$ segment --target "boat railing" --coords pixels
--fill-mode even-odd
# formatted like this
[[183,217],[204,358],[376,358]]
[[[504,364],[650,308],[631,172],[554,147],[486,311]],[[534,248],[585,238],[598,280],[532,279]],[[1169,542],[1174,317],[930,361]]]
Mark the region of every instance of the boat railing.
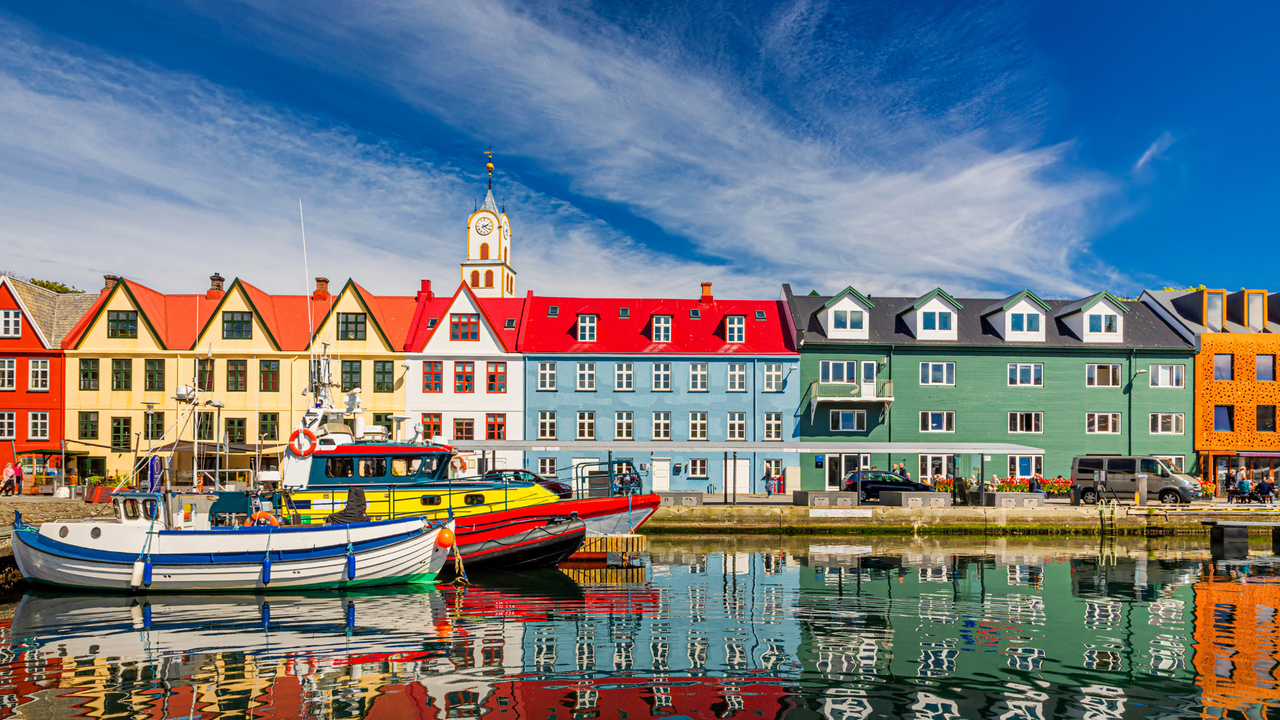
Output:
[[[534,484],[525,481],[482,479],[478,478],[474,481],[479,485],[502,486],[503,500],[463,505],[459,508],[453,506],[452,502],[435,510],[426,509],[419,511],[397,513],[397,500],[403,500],[409,497],[422,497],[434,491],[440,496],[452,497],[463,490],[455,487],[456,478],[448,482],[436,481],[416,483],[403,483],[383,486],[371,485],[359,487],[365,492],[367,506],[383,502],[382,498],[369,498],[370,493],[386,493],[387,512],[385,518],[389,520],[401,517],[427,517],[432,519],[465,510],[467,514],[511,509],[511,490],[513,485],[525,487]],[[295,513],[297,508],[291,506],[292,501],[286,499],[283,509]],[[370,516],[382,517],[383,513],[374,513],[366,511]],[[483,496],[485,489],[477,488],[475,493]]]

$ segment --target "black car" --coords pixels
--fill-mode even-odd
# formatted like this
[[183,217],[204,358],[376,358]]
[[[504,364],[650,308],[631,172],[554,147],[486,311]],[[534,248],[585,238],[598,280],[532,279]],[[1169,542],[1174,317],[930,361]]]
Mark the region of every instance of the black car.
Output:
[[572,499],[574,495],[573,489],[568,483],[552,478],[545,478],[529,471],[520,469],[504,469],[486,473],[482,476],[485,481],[527,482],[536,483],[555,494],[561,499]]
[[850,472],[843,478],[840,490],[847,491],[853,491],[856,486],[860,486],[861,494],[860,501],[878,500],[880,491],[929,492],[934,489],[925,484],[913,481],[892,472],[872,470]]

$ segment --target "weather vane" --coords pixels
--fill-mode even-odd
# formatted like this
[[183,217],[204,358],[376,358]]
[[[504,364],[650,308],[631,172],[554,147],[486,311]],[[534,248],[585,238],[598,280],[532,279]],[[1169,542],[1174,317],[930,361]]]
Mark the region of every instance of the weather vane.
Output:
[[484,152],[488,159],[486,166],[488,173],[488,186],[491,191],[492,187],[492,175],[494,168],[492,161],[492,145],[490,149]]

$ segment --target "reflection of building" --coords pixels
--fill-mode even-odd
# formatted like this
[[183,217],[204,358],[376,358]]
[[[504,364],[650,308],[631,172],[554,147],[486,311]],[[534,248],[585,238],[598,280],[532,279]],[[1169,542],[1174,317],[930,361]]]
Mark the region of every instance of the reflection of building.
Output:
[[1197,650],[1193,662],[1205,707],[1244,712],[1272,705],[1280,698],[1280,585],[1269,583],[1215,581],[1212,577],[1195,585],[1195,621],[1194,636]]

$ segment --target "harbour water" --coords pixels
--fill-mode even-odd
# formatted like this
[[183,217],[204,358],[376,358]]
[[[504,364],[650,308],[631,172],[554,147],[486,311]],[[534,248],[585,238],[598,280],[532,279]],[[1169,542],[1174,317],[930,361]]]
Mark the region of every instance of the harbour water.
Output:
[[1103,718],[1263,717],[1280,713],[1279,647],[1280,569],[1261,548],[1249,561],[1213,562],[1200,539],[1094,541],[853,538],[737,538],[652,540],[646,567],[634,570],[553,571],[488,577],[471,587],[414,588],[349,594],[98,597],[31,590],[2,607],[0,717],[203,718],[665,718]]

